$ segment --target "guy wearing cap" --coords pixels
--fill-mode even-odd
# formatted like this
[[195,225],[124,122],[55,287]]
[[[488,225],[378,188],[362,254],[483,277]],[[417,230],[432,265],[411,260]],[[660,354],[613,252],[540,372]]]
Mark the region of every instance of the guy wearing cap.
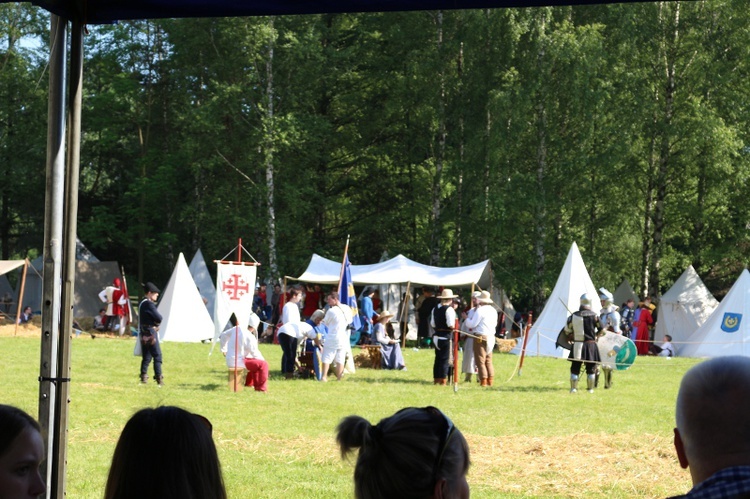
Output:
[[139,305],[139,335],[136,350],[140,347],[142,358],[140,374],[141,383],[146,384],[148,381],[147,371],[152,358],[154,362],[154,371],[155,379],[159,386],[163,386],[162,363],[162,355],[158,335],[159,326],[162,321],[162,317],[156,307],[155,303],[158,299],[160,291],[153,283],[147,282],[144,286],[146,295]]
[[[613,296],[605,287],[599,289],[599,295],[601,306],[600,314],[599,318],[600,328],[621,335],[621,317],[614,302]],[[611,388],[613,382],[612,377],[613,372],[612,368],[602,365],[602,369],[605,377],[605,383],[604,388],[607,389]]]
[[436,297],[441,303],[432,309],[430,324],[434,330],[434,335],[431,337],[435,348],[435,358],[433,368],[433,372],[434,384],[446,385],[449,367],[452,334],[455,327],[456,317],[455,311],[452,306],[453,298],[457,297],[450,289],[446,288]]
[[233,313],[230,317],[231,327],[220,334],[221,350],[226,358],[226,364],[229,369],[235,369],[244,367],[247,371],[245,387],[254,387],[255,391],[267,392],[268,365],[259,349],[256,334],[260,319],[257,314],[251,313],[248,322],[247,332],[238,326],[236,317]]
[[481,386],[492,386],[494,377],[494,368],[492,362],[492,354],[495,344],[495,331],[497,326],[498,316],[497,312],[492,305],[491,294],[487,291],[481,291],[479,296],[475,298],[477,305],[472,316],[467,315],[464,325],[474,334],[482,338],[474,340],[474,355],[478,370],[478,375]]

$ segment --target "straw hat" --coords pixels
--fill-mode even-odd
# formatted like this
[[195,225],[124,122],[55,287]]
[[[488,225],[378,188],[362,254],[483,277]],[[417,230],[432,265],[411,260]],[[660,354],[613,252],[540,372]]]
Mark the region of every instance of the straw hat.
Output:
[[479,303],[484,304],[493,304],[490,293],[487,291],[482,291],[477,299]]
[[459,295],[454,295],[451,289],[447,288],[444,288],[441,293],[441,294],[436,297],[440,300],[448,300],[459,297],[457,296]]
[[384,310],[383,312],[379,314],[378,319],[379,322],[385,320],[389,319],[395,316],[395,314],[387,310]]

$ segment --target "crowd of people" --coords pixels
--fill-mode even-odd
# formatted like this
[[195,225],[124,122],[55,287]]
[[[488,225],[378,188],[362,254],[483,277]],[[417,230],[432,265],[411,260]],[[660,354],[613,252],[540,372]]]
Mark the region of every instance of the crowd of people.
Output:
[[[354,496],[359,499],[405,497],[464,499],[470,496],[467,474],[471,461],[468,442],[448,416],[436,407],[407,407],[373,425],[361,416],[353,415],[342,418],[336,429],[336,439],[343,459],[357,453],[353,479]],[[689,470],[693,486],[687,493],[676,498],[698,499],[750,497],[750,427],[745,423],[750,417],[750,359],[741,355],[711,359],[694,366],[684,375],[678,391],[675,413],[674,446],[680,466]],[[213,424],[205,417],[174,406],[139,409],[126,423],[114,450],[104,493],[105,499],[154,498],[182,498],[225,499],[227,495],[217,450],[212,434]],[[46,491],[45,479],[39,470],[46,455],[40,426],[30,415],[13,406],[0,405],[0,494],[4,497],[37,497]],[[591,314],[575,315],[588,324]]]

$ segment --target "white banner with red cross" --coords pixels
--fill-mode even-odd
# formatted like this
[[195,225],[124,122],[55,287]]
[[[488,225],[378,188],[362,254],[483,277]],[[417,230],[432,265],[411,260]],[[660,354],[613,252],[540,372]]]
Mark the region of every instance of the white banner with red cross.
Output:
[[238,321],[238,325],[244,329],[247,327],[248,321],[252,312],[253,296],[255,288],[257,270],[255,265],[246,263],[217,262],[216,296],[214,313],[215,339],[225,329],[232,313],[234,313]]

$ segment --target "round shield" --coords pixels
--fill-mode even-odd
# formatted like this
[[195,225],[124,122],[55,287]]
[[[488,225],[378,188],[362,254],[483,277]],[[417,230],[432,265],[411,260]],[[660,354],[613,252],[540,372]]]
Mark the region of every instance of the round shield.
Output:
[[629,339],[621,335],[611,332],[607,332],[597,340],[597,344],[603,366],[613,369],[622,370],[628,369],[634,362],[637,356],[637,349],[633,342]]

